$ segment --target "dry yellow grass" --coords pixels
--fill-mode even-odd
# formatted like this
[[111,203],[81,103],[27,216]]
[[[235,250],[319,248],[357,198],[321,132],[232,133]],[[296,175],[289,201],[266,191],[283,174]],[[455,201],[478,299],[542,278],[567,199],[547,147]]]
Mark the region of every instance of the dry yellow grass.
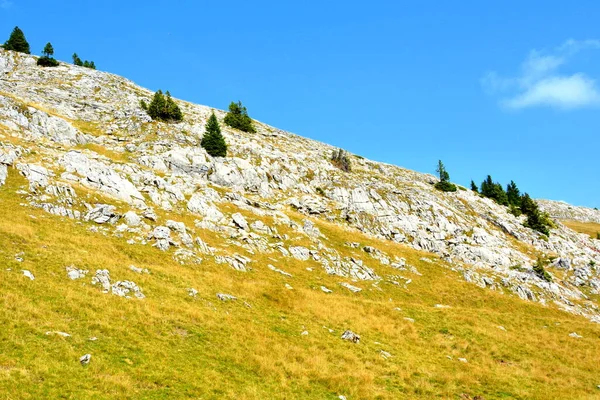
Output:
[[[359,255],[382,276],[399,272],[379,264],[360,251],[342,245],[353,240],[405,258],[420,270],[422,277],[400,272],[414,280],[406,289],[384,281],[352,283],[364,289],[356,295],[337,285],[347,279],[329,276],[313,261],[303,262],[276,254],[251,255],[253,270],[241,274],[224,264],[216,264],[207,257],[200,265],[181,265],[173,260],[171,251],[163,253],[148,245],[128,245],[124,239],[88,231],[91,225],[45,214],[40,210],[20,205],[25,201],[14,192],[27,183],[11,169],[7,184],[0,191],[0,398],[140,398],[335,399],[341,393],[350,399],[459,398],[464,394],[491,399],[587,399],[598,397],[598,346],[600,327],[582,318],[468,284],[439,261],[428,263],[420,261],[424,254],[393,243],[376,240],[334,224],[315,221],[323,234],[336,244],[343,256]],[[103,293],[89,282],[95,269],[108,268],[113,280],[131,280],[140,285],[147,299],[130,300]],[[72,264],[91,271],[85,280],[68,280],[64,266]],[[224,239],[212,232],[198,230],[197,234],[215,247],[225,248]],[[358,345],[339,339],[344,329],[351,329],[363,337]],[[160,216],[182,221],[193,228],[193,216],[173,213]],[[236,295],[239,301],[224,303],[216,300],[217,291]],[[77,359],[85,353],[92,353],[91,365],[82,368]],[[128,269],[131,264],[151,270],[150,275],[139,275]],[[294,275],[291,279],[267,269],[269,263]],[[48,331],[70,332],[70,338],[44,334]],[[21,274],[22,269],[30,270],[37,278],[32,282]],[[199,290],[197,299],[187,296],[189,286]],[[335,290],[330,295],[319,291],[320,284]],[[384,360],[379,351],[389,351],[394,357]],[[568,336],[573,330],[584,337],[576,340]],[[250,222],[259,217],[242,210]],[[16,262],[15,254],[23,252],[24,262]],[[305,216],[289,213],[298,223]],[[434,304],[449,304],[451,308],[435,308]],[[468,364],[457,361],[458,357],[468,358]]]
[[561,220],[561,223],[574,231],[586,234],[595,239],[597,238],[600,233],[600,224],[592,222],[584,222],[572,220]]

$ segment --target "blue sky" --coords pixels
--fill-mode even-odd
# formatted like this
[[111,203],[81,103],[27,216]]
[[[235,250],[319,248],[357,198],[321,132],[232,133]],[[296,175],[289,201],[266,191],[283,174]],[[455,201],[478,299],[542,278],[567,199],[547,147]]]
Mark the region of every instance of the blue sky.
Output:
[[512,179],[533,197],[564,200],[577,205],[600,207],[600,90],[595,80],[600,76],[600,3],[583,0],[569,4],[563,1],[325,1],[152,1],[51,1],[0,0],[0,34],[7,37],[16,24],[23,29],[35,53],[39,54],[47,40],[53,43],[57,58],[68,61],[75,50],[82,59],[94,60],[100,69],[122,75],[147,88],[169,90],[176,97],[225,110],[231,100],[242,100],[252,117],[285,130],[326,142],[370,158],[433,174],[437,160],[442,158],[454,181],[467,186],[472,178],[479,183],[489,174],[504,185]]

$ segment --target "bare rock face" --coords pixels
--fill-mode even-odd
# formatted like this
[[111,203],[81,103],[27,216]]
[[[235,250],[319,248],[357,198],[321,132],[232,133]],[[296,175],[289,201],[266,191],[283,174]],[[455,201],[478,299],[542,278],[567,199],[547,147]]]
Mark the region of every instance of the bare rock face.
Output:
[[[175,263],[202,263],[200,255],[241,272],[249,272],[252,255],[291,257],[306,262],[306,268],[322,268],[326,273],[353,282],[371,281],[374,285],[386,277],[378,270],[389,265],[401,275],[390,280],[404,288],[421,275],[404,261],[372,247],[352,246],[352,257],[336,252],[341,244],[327,237],[324,221],[333,229],[356,229],[375,238],[396,242],[433,255],[426,259],[454,269],[475,285],[550,304],[600,322],[600,309],[593,299],[586,303],[587,296],[600,291],[600,241],[575,233],[558,222],[548,238],[522,225],[524,220],[509,213],[508,209],[465,189],[448,195],[432,188],[436,177],[352,156],[352,173],[344,173],[329,163],[332,147],[256,122],[257,133],[250,136],[224,126],[222,131],[228,144],[228,158],[212,158],[197,144],[212,108],[182,102],[186,121],[176,124],[155,123],[139,106],[141,98],[149,99],[152,93],[119,76],[62,64],[60,68],[39,71],[33,57],[0,49],[0,88],[0,191],[13,173],[22,174],[29,184],[19,188],[24,205],[40,208],[53,215],[70,218],[98,233],[116,235],[131,244],[154,246],[161,251],[172,251]],[[539,206],[553,217],[600,223],[600,211],[541,199]],[[532,272],[534,253],[558,256],[546,268],[564,272],[564,279],[548,283]],[[114,289],[107,270],[99,270],[92,279],[109,293]],[[137,292],[130,281],[122,281],[114,290],[135,298]],[[205,232],[220,239],[203,241]],[[348,283],[348,290],[361,289]],[[226,114],[214,110],[220,119]]]
[[360,336],[350,330],[346,330],[342,335],[341,338],[345,340],[349,341],[353,343],[359,343],[360,341]]

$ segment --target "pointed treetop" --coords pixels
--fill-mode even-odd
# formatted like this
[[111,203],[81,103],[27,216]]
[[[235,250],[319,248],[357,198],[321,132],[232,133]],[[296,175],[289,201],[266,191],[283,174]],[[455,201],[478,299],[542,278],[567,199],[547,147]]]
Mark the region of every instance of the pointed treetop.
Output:
[[27,54],[30,54],[30,47],[28,43],[22,30],[17,26],[13,30],[9,38],[4,45],[4,49],[9,50],[15,51]]

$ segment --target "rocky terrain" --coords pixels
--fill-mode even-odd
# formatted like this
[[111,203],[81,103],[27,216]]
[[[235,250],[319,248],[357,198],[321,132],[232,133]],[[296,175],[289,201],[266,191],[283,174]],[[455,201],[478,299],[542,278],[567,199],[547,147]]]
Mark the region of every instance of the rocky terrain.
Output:
[[[463,273],[464,279],[492,290],[514,293],[524,299],[550,303],[600,323],[598,306],[587,297],[600,291],[600,242],[566,228],[558,221],[549,238],[523,226],[523,220],[512,215],[505,208],[464,188],[450,195],[433,189],[436,177],[353,156],[353,171],[345,174],[328,161],[334,148],[257,122],[257,134],[248,134],[224,127],[224,134],[229,145],[228,157],[211,159],[199,145],[211,108],[178,101],[186,118],[183,123],[169,124],[153,122],[140,106],[140,100],[149,101],[152,93],[119,76],[65,64],[47,69],[36,67],[34,57],[1,51],[0,64],[0,186],[16,170],[30,182],[23,195],[26,202],[53,214],[96,224],[89,228],[121,237],[129,243],[142,243],[169,252],[182,263],[209,257],[242,271],[250,267],[253,253],[277,253],[298,259],[317,261],[327,273],[356,280],[381,280],[377,265],[390,265],[402,270],[407,268],[403,259],[395,259],[376,249],[366,248],[362,259],[345,259],[309,219],[295,220],[288,215],[288,209],[341,225],[355,227],[364,233],[435,254]],[[600,221],[600,211],[541,200],[540,205],[554,217]],[[232,254],[230,249],[208,247],[197,234],[204,230],[214,231],[240,251]],[[531,269],[538,255],[552,256],[553,262],[548,268],[555,277],[551,283],[539,278]],[[164,212],[186,210],[194,219],[193,225],[163,218]],[[285,226],[309,239],[309,245],[295,247],[287,234],[278,233]],[[248,218],[225,205],[231,205],[258,217],[271,217],[275,224],[269,226],[259,219]],[[106,201],[97,204],[88,200],[89,193],[101,194]],[[221,121],[225,112],[215,110]]]

